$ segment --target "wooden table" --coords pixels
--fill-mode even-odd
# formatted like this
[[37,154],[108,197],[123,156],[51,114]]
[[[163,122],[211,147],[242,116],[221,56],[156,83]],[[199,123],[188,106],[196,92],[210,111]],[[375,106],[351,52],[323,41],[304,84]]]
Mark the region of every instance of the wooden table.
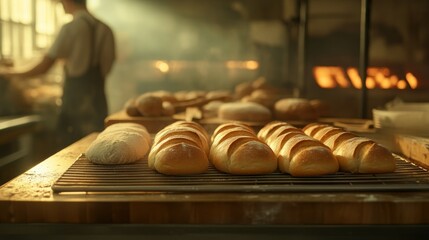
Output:
[[306,193],[155,193],[117,193],[95,194],[86,193],[68,194],[54,194],[51,189],[54,182],[73,164],[75,160],[95,138],[97,134],[92,134],[57,153],[0,188],[0,222],[4,224],[48,223],[53,224],[73,223],[78,224],[156,224],[197,225],[274,226],[303,226],[331,226],[406,225],[425,225],[429,223],[429,192],[410,192]]

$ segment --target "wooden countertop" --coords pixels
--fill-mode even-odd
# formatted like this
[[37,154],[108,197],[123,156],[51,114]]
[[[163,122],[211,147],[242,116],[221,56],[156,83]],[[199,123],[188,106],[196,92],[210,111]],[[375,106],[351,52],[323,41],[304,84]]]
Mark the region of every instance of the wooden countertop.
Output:
[[77,158],[95,138],[97,134],[92,134],[57,153],[11,181],[0,187],[0,223],[130,223],[159,224],[254,224],[263,225],[278,224],[429,224],[429,192],[399,192],[297,193],[112,193],[97,194],[93,193],[57,194],[52,192],[51,187],[56,180],[72,165]]

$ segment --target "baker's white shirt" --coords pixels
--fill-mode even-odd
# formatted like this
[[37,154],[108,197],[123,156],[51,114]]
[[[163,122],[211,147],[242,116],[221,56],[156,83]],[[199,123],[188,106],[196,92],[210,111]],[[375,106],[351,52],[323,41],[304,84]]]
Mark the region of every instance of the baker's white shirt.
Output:
[[[97,20],[86,11],[83,10],[75,13],[72,21],[62,26],[57,37],[46,55],[54,59],[65,59],[65,68],[70,76],[78,76],[84,73],[89,68],[89,62],[91,58],[90,54],[93,53],[93,63],[100,63],[101,72],[104,77],[108,74],[112,67],[116,56],[114,36],[112,30],[105,24]],[[92,36],[96,37],[92,41],[96,41],[91,45],[91,41]],[[90,22],[92,26],[90,29],[89,24]],[[94,45],[94,49],[90,48]]]

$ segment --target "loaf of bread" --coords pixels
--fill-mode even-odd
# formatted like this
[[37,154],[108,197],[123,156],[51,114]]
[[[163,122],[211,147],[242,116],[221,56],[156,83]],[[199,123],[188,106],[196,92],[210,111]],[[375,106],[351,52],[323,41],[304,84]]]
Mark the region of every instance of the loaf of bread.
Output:
[[172,104],[177,102],[177,101],[172,94],[166,91],[157,91],[153,92],[148,92],[140,95],[136,97],[131,98],[125,102],[124,107],[123,107],[127,115],[134,117],[160,117],[165,116],[170,117],[175,114],[175,106]]
[[258,133],[258,138],[267,143],[273,151],[277,157],[279,169],[282,172],[288,173],[293,176],[302,177],[317,176],[336,173],[339,169],[339,165],[337,160],[330,149],[319,141],[306,135],[303,131],[285,122],[273,121],[264,126]]
[[144,126],[134,123],[118,123],[109,126],[99,134],[95,140],[91,143],[85,152],[87,159],[96,164],[129,164],[143,159],[149,151],[151,144],[151,139],[150,135]]
[[148,161],[149,168],[153,169],[163,174],[170,175],[186,175],[203,173],[207,171],[209,163],[208,158],[210,144],[208,134],[202,126],[194,122],[179,121],[165,127],[155,135],[153,146],[149,154]]
[[273,109],[275,102],[278,101],[279,97],[276,92],[273,91],[269,89],[257,89],[259,90],[254,90],[251,94],[246,96],[242,98],[241,99],[242,102],[252,102],[260,104],[268,108],[269,109]]
[[270,110],[266,107],[260,104],[252,102],[231,102],[229,103],[225,103],[219,107],[218,114],[219,118],[225,120],[241,121],[248,122],[267,122],[272,119],[272,115]]
[[218,116],[219,107],[225,103],[222,101],[214,100],[216,101],[211,101],[201,107],[203,114],[204,118],[217,118]]
[[232,122],[220,125],[215,130],[212,136],[212,144],[210,150],[210,161],[219,171],[227,173],[240,175],[263,174],[267,174],[276,171],[277,167],[277,160],[272,150],[263,142],[258,139],[254,130],[244,124]]
[[125,112],[130,116],[141,116],[141,114],[138,109],[136,105],[136,98],[132,98],[128,100],[127,100],[124,105]]
[[152,94],[143,94],[138,97],[137,97],[135,101],[136,107],[142,116],[151,117],[158,117],[163,115],[163,101],[161,97],[150,95]]
[[318,112],[314,109],[309,100],[301,98],[284,98],[277,101],[274,105],[274,114],[276,119],[285,121],[292,120],[301,120],[308,121],[315,120],[319,117]]
[[308,125],[303,128],[304,132],[308,135],[318,139],[331,149],[339,162],[340,170],[345,172],[360,173],[383,173],[394,172],[396,168],[396,163],[392,154],[389,150],[370,139],[358,136],[342,129],[323,124],[314,123]]

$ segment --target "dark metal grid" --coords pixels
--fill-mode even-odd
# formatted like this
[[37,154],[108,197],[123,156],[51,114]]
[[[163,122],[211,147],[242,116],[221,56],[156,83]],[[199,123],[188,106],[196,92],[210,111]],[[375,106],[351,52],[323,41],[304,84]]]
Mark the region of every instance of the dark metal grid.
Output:
[[397,163],[397,168],[394,173],[374,174],[355,174],[340,172],[334,174],[317,177],[293,177],[288,174],[278,172],[264,175],[233,175],[222,173],[210,166],[208,173],[186,176],[167,176],[156,172],[148,168],[146,161],[125,165],[97,165],[92,163],[82,155],[77,160],[54,184],[51,188],[56,192],[160,192],[333,192],[370,191],[429,191],[429,173],[425,170],[396,155]]

